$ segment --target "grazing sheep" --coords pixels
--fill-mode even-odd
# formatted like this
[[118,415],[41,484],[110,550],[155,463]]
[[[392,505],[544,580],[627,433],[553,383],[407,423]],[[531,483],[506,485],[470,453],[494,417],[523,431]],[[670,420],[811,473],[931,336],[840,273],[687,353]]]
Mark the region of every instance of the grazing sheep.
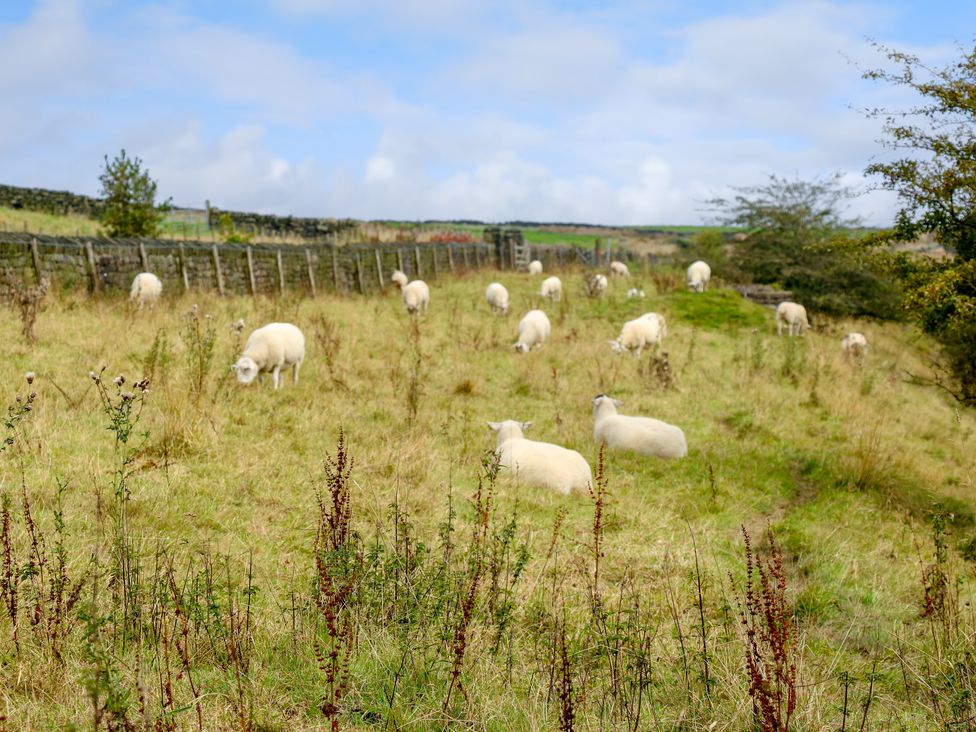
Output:
[[655,313],[648,313],[636,319],[624,323],[620,335],[617,339],[608,341],[615,353],[619,354],[625,351],[631,351],[635,358],[639,358],[645,346],[658,346],[667,332],[666,325],[663,317]]
[[528,273],[532,275],[543,274],[543,266],[541,261],[537,260],[534,260],[529,263],[528,268]]
[[862,334],[858,332],[853,332],[842,338],[840,346],[842,351],[845,356],[857,360],[861,359],[866,355],[868,348],[868,343],[866,337]]
[[641,289],[636,288],[632,288],[628,290],[627,295],[628,299],[643,299],[646,297],[645,292]]
[[785,321],[788,326],[788,336],[802,335],[804,329],[810,329],[811,327],[808,321],[806,311],[804,306],[788,301],[784,301],[779,304],[776,309],[776,315],[778,335],[782,336],[782,326]]
[[541,283],[540,293],[542,297],[548,298],[553,301],[559,301],[561,298],[561,280],[555,276],[550,276]]
[[573,490],[586,491],[592,489],[593,481],[590,466],[580,453],[554,444],[524,439],[524,431],[531,427],[531,422],[520,423],[514,420],[508,420],[498,423],[489,421],[488,426],[497,433],[496,453],[499,459],[499,466],[512,471],[520,483],[548,488],[568,496]]
[[590,297],[599,297],[603,295],[608,286],[608,281],[605,275],[598,273],[585,278],[585,285],[587,293]]
[[629,267],[625,263],[618,261],[612,261],[610,264],[610,272],[611,276],[630,277]]
[[160,296],[162,289],[162,282],[155,274],[148,272],[143,272],[136,275],[132,283],[130,294],[130,301],[137,301],[140,309],[146,304],[153,308],[156,301]]
[[271,323],[255,330],[249,335],[242,354],[236,363],[230,367],[236,372],[239,383],[246,385],[265,372],[271,372],[274,388],[278,389],[280,385],[280,371],[284,366],[292,365],[294,383],[298,383],[299,370],[305,354],[305,340],[300,328],[288,323]]
[[550,334],[551,328],[550,321],[544,312],[540,310],[531,310],[520,321],[518,325],[518,340],[512,347],[520,353],[525,353],[536,347],[541,347]]
[[408,282],[408,278],[405,273],[399,270],[394,270],[390,277],[391,281],[398,289],[402,289]]
[[703,261],[699,260],[692,263],[687,270],[687,287],[698,292],[703,292],[710,279],[711,270],[708,264]]
[[493,282],[486,288],[486,298],[494,314],[498,314],[507,315],[509,304],[509,294],[506,288],[500,283]]
[[621,415],[617,410],[623,403],[602,393],[592,400],[594,420],[593,439],[599,445],[603,444],[612,449],[630,450],[641,454],[664,458],[681,458],[687,455],[687,443],[683,431],[677,427],[653,418]]
[[427,311],[430,297],[429,287],[423,280],[414,280],[401,287],[403,301],[407,312],[411,314],[417,314],[420,310]]

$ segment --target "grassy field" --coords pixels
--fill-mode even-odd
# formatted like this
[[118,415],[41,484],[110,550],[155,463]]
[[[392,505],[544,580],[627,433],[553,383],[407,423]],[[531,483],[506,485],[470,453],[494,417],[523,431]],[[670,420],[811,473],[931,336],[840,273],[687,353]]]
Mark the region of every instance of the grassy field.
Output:
[[[801,339],[776,338],[772,312],[721,288],[698,295],[678,290],[680,272],[643,280],[648,299],[628,302],[620,282],[600,301],[584,297],[580,272],[565,272],[563,302],[545,306],[554,329],[544,348],[521,357],[512,350],[519,314],[538,305],[538,280],[514,273],[482,273],[432,283],[431,311],[414,323],[397,297],[295,300],[174,296],[141,313],[116,300],[51,301],[36,322],[37,343],[25,345],[15,315],[0,319],[0,392],[6,411],[0,482],[5,507],[0,548],[0,713],[4,729],[330,729],[436,730],[750,729],[753,717],[743,620],[757,622],[760,656],[764,628],[778,638],[781,678],[764,686],[782,716],[797,691],[789,729],[940,729],[974,714],[972,576],[976,421],[933,388],[910,383],[905,372],[924,373],[930,346],[905,325],[815,321],[816,330]],[[601,476],[595,495],[560,496],[494,475],[486,453],[495,443],[486,421],[534,421],[528,436],[578,449]],[[589,400],[603,391],[625,402],[624,412],[656,417],[683,427],[691,453],[677,462],[609,452],[600,473]],[[276,319],[297,323],[307,335],[307,359],[298,385],[240,387],[228,369],[250,329]],[[625,320],[650,309],[665,314],[669,331],[662,354],[614,357],[608,344]],[[783,583],[747,598],[744,525],[757,562],[782,561]],[[852,328],[866,333],[872,348],[862,366],[841,359],[838,339]],[[483,291],[494,277],[510,287],[513,316],[492,318]]]

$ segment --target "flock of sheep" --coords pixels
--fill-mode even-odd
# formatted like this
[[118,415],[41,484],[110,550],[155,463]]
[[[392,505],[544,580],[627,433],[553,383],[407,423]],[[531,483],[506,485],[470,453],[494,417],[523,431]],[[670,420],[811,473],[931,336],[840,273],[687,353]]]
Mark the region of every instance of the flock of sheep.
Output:
[[[521,483],[551,489],[563,494],[592,489],[593,481],[590,465],[579,452],[553,444],[526,439],[524,433],[533,423],[508,420],[487,423],[497,434],[496,450],[500,467],[510,470]],[[593,439],[599,445],[660,458],[683,458],[688,450],[685,436],[681,428],[653,418],[619,414],[622,402],[601,393],[592,400],[594,424]],[[271,323],[253,331],[248,337],[241,355],[232,368],[241,384],[248,384],[265,373],[271,373],[274,389],[281,385],[281,370],[291,367],[295,384],[305,355],[305,339],[300,329],[289,323]],[[623,324],[620,335],[609,343],[615,353],[631,352],[638,359],[644,348],[658,347],[667,333],[666,321],[660,314],[649,312]],[[544,311],[533,308],[518,322],[518,338],[513,347],[517,352],[526,353],[543,345],[550,335],[551,325]],[[429,286],[421,280],[409,281],[404,273],[396,270],[390,278],[400,291],[406,312],[415,315],[427,311],[430,300]],[[797,303],[783,301],[776,309],[777,332],[781,337],[784,322],[789,336],[800,335],[810,327],[805,308]],[[140,306],[153,305],[162,292],[162,283],[155,274],[144,272],[136,275],[129,297]],[[485,296],[492,312],[497,315],[508,315],[509,293],[502,283],[492,282],[486,289]],[[711,275],[709,264],[697,260],[687,268],[687,287],[696,292],[704,292]],[[850,333],[841,342],[842,352],[849,357],[862,358],[867,352],[867,340],[861,333]],[[539,295],[552,301],[561,300],[562,281],[551,275],[542,282]],[[588,292],[594,296],[601,296],[609,286],[606,276],[597,273],[586,280]],[[626,263],[615,261],[610,264],[610,276],[628,278],[630,274]],[[528,270],[531,275],[543,274],[543,264],[536,260],[529,264]],[[631,287],[627,298],[643,298],[643,291]]]

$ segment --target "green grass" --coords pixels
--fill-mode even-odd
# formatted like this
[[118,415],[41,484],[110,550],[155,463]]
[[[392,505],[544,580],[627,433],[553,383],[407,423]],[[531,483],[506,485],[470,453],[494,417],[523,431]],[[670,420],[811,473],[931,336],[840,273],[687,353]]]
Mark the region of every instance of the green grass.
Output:
[[[91,725],[91,671],[103,668],[128,695],[130,720],[138,720],[138,688],[144,689],[150,721],[164,712],[165,649],[169,656],[177,728],[197,729],[194,699],[179,660],[180,621],[164,580],[168,565],[193,617],[187,641],[205,729],[240,728],[238,698],[258,729],[327,729],[319,708],[328,682],[315,653],[326,641],[314,598],[314,544],[325,461],[343,429],[354,464],[350,482],[358,587],[343,607],[355,624],[340,725],[345,729],[553,729],[559,727],[559,695],[549,691],[556,624],[565,623],[577,729],[630,729],[625,713],[612,704],[614,684],[633,680],[634,652],[644,647],[651,676],[642,691],[641,727],[746,730],[751,717],[735,597],[745,573],[740,526],[747,526],[760,550],[767,529],[779,538],[800,630],[800,687],[795,729],[839,729],[844,672],[851,681],[848,726],[859,720],[874,668],[869,727],[941,729],[933,698],[948,722],[971,713],[953,681],[975,628],[967,610],[948,633],[936,618],[922,618],[922,567],[933,563],[932,511],[948,505],[963,521],[949,524],[947,572],[959,581],[960,605],[972,597],[972,575],[955,548],[971,539],[975,420],[934,391],[907,383],[901,373],[925,369],[925,345],[904,325],[818,321],[818,331],[794,341],[776,337],[772,313],[727,290],[653,293],[644,301],[629,301],[619,281],[601,301],[587,299],[576,271],[564,273],[564,301],[540,303],[537,278],[492,271],[432,283],[431,310],[414,328],[397,297],[297,300],[168,296],[153,310],[137,311],[116,300],[53,300],[39,318],[33,347],[21,342],[16,317],[1,318],[0,407],[27,393],[23,373],[35,371],[37,399],[0,458],[0,490],[11,506],[14,560],[21,569],[20,653],[12,644],[10,619],[0,613],[0,711],[14,730]],[[600,582],[603,621],[595,621],[592,592],[594,503],[586,494],[564,497],[499,478],[485,525],[488,537],[457,691],[445,706],[461,606],[478,555],[476,496],[484,453],[495,445],[485,422],[513,418],[536,423],[527,436],[576,448],[595,466],[590,399],[603,391],[624,401],[624,412],[653,416],[683,427],[689,442],[688,458],[670,462],[608,452]],[[35,583],[23,508],[25,494],[50,553],[61,535],[72,582],[98,557],[99,595],[92,599],[92,571],[68,620],[62,663],[54,657],[42,626],[30,623]],[[242,317],[250,329],[277,319],[301,325],[309,353],[297,387],[237,386],[228,369],[241,347],[229,326]],[[677,386],[663,391],[651,375],[650,360],[613,355],[607,343],[624,321],[651,309],[667,316],[666,349]],[[105,365],[105,377],[152,378],[131,442],[117,449],[88,373]],[[519,314],[539,305],[549,312],[554,331],[543,349],[521,356],[512,351]],[[121,624],[120,535],[138,567],[139,632]],[[252,600],[243,676],[229,660],[232,609],[245,607]],[[872,350],[861,370],[840,358],[838,339],[850,329],[866,332]],[[701,565],[711,687],[704,686],[692,535]],[[511,291],[513,316],[492,318],[482,293],[492,279]],[[97,609],[106,619],[102,634],[85,633],[80,609]],[[192,354],[212,356],[195,397]],[[126,456],[127,503],[117,498],[120,459]],[[54,529],[59,481],[65,530]],[[625,654],[612,662],[606,639],[616,639]],[[333,554],[329,565],[339,578],[344,558]],[[529,557],[517,571],[517,548],[524,545]],[[255,591],[245,593],[249,562]],[[125,505],[124,532],[114,523]],[[203,342],[188,337],[197,322]],[[164,647],[160,627],[173,629]]]

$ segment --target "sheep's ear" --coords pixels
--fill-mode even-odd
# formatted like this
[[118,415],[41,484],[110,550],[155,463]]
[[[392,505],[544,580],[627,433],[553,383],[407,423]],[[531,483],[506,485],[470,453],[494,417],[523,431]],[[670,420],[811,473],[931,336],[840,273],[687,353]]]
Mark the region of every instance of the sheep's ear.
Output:
[[530,422],[525,422],[521,423],[521,427],[523,431],[528,429],[532,426],[533,422],[529,421]]
[[495,431],[499,431],[501,427],[501,423],[495,422],[490,422],[490,421],[486,423],[489,428]]
[[237,371],[239,367],[238,366],[236,363],[230,365],[230,369],[235,372]]
[[623,403],[619,400],[612,398],[611,400],[615,406],[616,407],[618,408],[623,406]]

